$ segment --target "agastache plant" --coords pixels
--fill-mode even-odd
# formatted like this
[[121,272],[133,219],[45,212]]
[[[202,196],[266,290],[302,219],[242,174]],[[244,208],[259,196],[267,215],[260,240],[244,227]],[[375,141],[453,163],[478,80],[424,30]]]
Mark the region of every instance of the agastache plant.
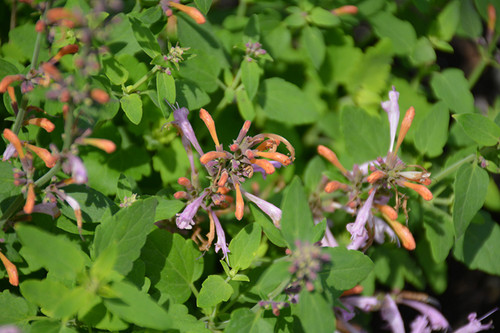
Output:
[[[181,229],[192,229],[196,224],[194,218],[200,207],[207,212],[210,220],[210,230],[207,235],[208,239],[205,243],[197,232],[196,235],[202,243],[201,249],[208,250],[217,234],[216,252],[221,249],[225,259],[229,250],[226,243],[225,235],[218,218],[216,208],[226,208],[235,201],[235,216],[237,220],[242,220],[244,213],[244,197],[253,202],[271,218],[276,227],[280,227],[281,210],[272,204],[245,191],[241,186],[247,179],[253,177],[255,173],[260,173],[264,176],[274,173],[276,168],[289,165],[295,159],[295,152],[293,146],[284,138],[278,135],[270,133],[264,133],[253,136],[247,135],[251,124],[250,120],[245,122],[237,137],[226,151],[218,138],[214,121],[209,113],[202,108],[199,114],[209,131],[216,149],[205,153],[200,146],[195,133],[188,119],[189,110],[184,107],[174,107],[174,120],[172,124],[177,127],[181,135],[182,142],[188,156],[191,166],[191,181],[183,176],[177,182],[187,190],[174,193],[176,199],[188,199],[188,204],[182,213],[177,214],[176,221],[177,227]],[[208,173],[209,185],[203,189],[200,185],[198,179],[198,173],[195,166],[193,153],[192,146],[200,156],[199,160]],[[278,152],[278,147],[282,142],[288,151],[288,155]],[[228,195],[232,190],[235,194],[235,200]]]
[[[351,235],[351,242],[348,246],[349,249],[366,249],[374,240],[380,243],[384,242],[386,233],[391,240],[395,240],[405,248],[409,250],[415,249],[415,241],[408,227],[397,221],[399,208],[402,208],[408,222],[406,207],[407,196],[400,192],[399,188],[409,188],[415,191],[425,200],[432,200],[433,196],[427,187],[431,182],[429,172],[420,166],[407,165],[396,155],[412,123],[415,113],[414,107],[410,107],[407,111],[401,124],[397,141],[395,142],[400,115],[398,100],[400,94],[394,88],[389,93],[389,100],[381,103],[382,108],[387,112],[390,126],[390,143],[387,155],[365,163],[361,165],[354,165],[353,170],[349,171],[342,165],[333,151],[322,145],[318,146],[318,153],[340,170],[347,182],[343,183],[336,180],[327,182],[324,187],[324,191],[328,193],[339,191],[344,192],[348,197],[347,203],[341,204],[334,202],[329,203],[324,209],[328,211],[340,208],[356,216],[355,222],[347,224],[347,229]],[[389,202],[394,193],[395,199],[395,205],[390,207]],[[324,241],[325,245],[334,246],[331,241]]]

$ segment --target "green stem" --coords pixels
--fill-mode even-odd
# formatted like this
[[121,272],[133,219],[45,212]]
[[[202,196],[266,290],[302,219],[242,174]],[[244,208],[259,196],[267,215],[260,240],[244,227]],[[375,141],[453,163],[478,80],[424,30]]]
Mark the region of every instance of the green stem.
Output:
[[485,53],[481,47],[480,50],[481,56],[479,64],[475,67],[468,79],[469,85],[469,89],[472,89],[475,85],[483,73],[485,69],[491,62],[492,55],[496,47],[497,42],[500,35],[495,35],[492,39],[491,43],[490,43]]
[[456,162],[444,170],[443,170],[434,177],[433,176],[434,182],[433,184],[435,184],[442,180],[442,179],[446,177],[457,170],[462,164],[467,163],[474,160],[476,156],[476,154],[471,154]]
[[141,78],[133,85],[125,88],[124,92],[125,94],[129,94],[136,91],[138,88],[140,86],[150,78],[154,75],[155,75],[157,71],[159,71],[161,67],[157,65],[156,65],[146,74]]
[[195,297],[198,298],[199,293],[197,289],[196,288],[193,283],[190,283],[189,286]]

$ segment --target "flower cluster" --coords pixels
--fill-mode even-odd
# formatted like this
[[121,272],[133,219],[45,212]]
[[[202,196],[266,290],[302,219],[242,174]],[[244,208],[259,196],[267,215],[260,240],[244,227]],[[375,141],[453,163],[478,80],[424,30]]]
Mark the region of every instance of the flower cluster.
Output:
[[[403,208],[407,221],[406,196],[400,192],[398,188],[409,188],[415,191],[425,200],[430,200],[434,197],[427,187],[431,182],[430,173],[420,166],[407,166],[397,155],[398,150],[412,123],[415,113],[414,107],[410,107],[406,113],[402,121],[397,141],[394,146],[400,114],[398,100],[399,94],[394,88],[389,94],[389,100],[382,103],[382,108],[387,112],[390,125],[390,146],[386,157],[381,157],[358,166],[354,165],[353,170],[349,171],[341,164],[333,151],[322,145],[318,146],[318,153],[324,157],[340,170],[347,182],[329,181],[324,187],[325,192],[343,191],[349,199],[346,204],[332,203],[325,210],[341,208],[348,212],[357,215],[355,221],[346,226],[351,235],[351,242],[348,246],[349,249],[366,249],[374,240],[380,243],[384,242],[385,236],[402,244],[404,248],[412,251],[415,247],[415,241],[412,234],[406,226],[397,221],[399,208]],[[323,245],[337,246],[331,234],[327,229],[328,239],[323,240]],[[395,203],[394,207],[388,204],[394,192],[395,198]],[[379,214],[374,215],[373,209]]]
[[[239,221],[243,218],[244,210],[244,197],[253,202],[271,218],[276,227],[280,227],[281,210],[277,207],[266,201],[245,191],[242,187],[242,183],[259,171],[263,176],[274,173],[276,168],[289,165],[294,159],[294,148],[286,139],[276,134],[266,133],[251,136],[247,135],[251,124],[250,120],[245,122],[238,136],[229,147],[229,150],[224,150],[223,145],[219,142],[214,122],[208,111],[200,109],[200,117],[206,125],[215,144],[215,150],[205,153],[202,149],[188,118],[189,111],[185,108],[178,108],[174,109],[174,121],[171,123],[179,129],[183,144],[191,164],[191,181],[183,176],[177,182],[187,190],[177,192],[174,197],[188,200],[188,204],[182,213],[178,214],[176,220],[177,226],[181,229],[191,229],[195,224],[194,217],[200,207],[206,211],[210,219],[210,231],[207,236],[209,240],[202,246],[203,250],[209,248],[216,233],[218,238],[216,245],[216,252],[221,248],[225,258],[228,252],[224,233],[214,208],[227,208],[234,200],[228,193],[235,191],[235,216]],[[205,168],[208,174],[209,186],[203,188],[199,185],[197,171],[195,167],[191,145],[200,156],[199,161]],[[276,151],[282,142],[290,153],[286,155]]]

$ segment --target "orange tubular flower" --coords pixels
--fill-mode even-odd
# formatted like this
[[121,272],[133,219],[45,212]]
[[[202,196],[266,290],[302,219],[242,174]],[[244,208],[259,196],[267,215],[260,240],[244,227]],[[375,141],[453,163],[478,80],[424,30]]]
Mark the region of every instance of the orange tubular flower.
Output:
[[35,202],[35,197],[34,184],[29,182],[27,192],[27,197],[26,202],[23,209],[26,214],[30,214],[32,213]]
[[386,216],[386,221],[387,221],[396,234],[400,240],[403,247],[408,250],[412,251],[416,248],[416,244],[413,236],[409,229],[407,227],[396,221],[392,220]]
[[239,220],[241,220],[243,218],[244,210],[244,202],[243,200],[241,191],[240,186],[238,183],[235,183],[234,185],[236,193],[236,202],[235,217]]
[[200,157],[200,162],[204,165],[210,161],[211,161],[217,158],[223,158],[227,156],[227,154],[228,153],[224,152],[211,151],[204,154],[204,155]]
[[325,146],[321,145],[320,144],[317,148],[318,153],[322,156],[324,157],[331,163],[335,166],[344,174],[348,173],[347,171],[342,165],[339,161],[335,153],[331,150]]
[[11,131],[12,130],[6,128],[3,132],[4,137],[13,145],[17,152],[20,159],[24,159],[25,155],[22,146],[21,142],[15,133]]
[[208,129],[213,140],[216,146],[217,147],[221,146],[220,145],[217,134],[214,121],[210,114],[204,109],[202,108],[201,107],[199,115],[200,117],[203,121]]
[[253,164],[255,164],[260,167],[264,170],[266,174],[271,174],[275,172],[275,168],[272,164],[272,163],[266,160],[258,159],[253,159],[249,161]]
[[488,25],[488,30],[492,33],[494,32],[496,23],[496,11],[494,6],[490,3],[488,6],[488,22],[487,27]]
[[392,207],[387,205],[383,205],[375,204],[376,208],[383,214],[387,216],[388,218],[392,220],[396,220],[398,217],[398,213]]
[[18,286],[19,285],[19,281],[18,272],[16,267],[1,251],[0,254],[0,259],[5,267],[8,274],[9,279],[9,283],[14,286]]
[[48,86],[50,82],[50,78],[52,78],[57,81],[60,81],[62,78],[61,74],[59,71],[53,64],[49,63],[45,63],[40,66],[48,78],[44,81],[42,85],[47,86]]
[[55,63],[59,61],[64,55],[69,54],[73,54],[77,52],[78,52],[79,48],[77,44],[69,44],[71,45],[67,45],[61,48],[55,56],[50,59],[50,63],[54,64]]
[[417,192],[424,200],[429,201],[433,199],[433,196],[431,191],[426,187],[424,185],[416,184],[408,182],[403,182],[402,185],[406,187],[410,188]]
[[218,181],[217,186],[220,187],[224,187],[228,179],[229,174],[228,173],[226,170],[224,170],[221,175]]
[[47,149],[38,147],[27,143],[23,144],[29,149],[32,151],[42,159],[45,163],[48,168],[50,168],[54,167],[57,161],[57,157],[53,156]]
[[291,163],[291,159],[287,156],[283,154],[275,152],[267,152],[255,151],[255,154],[258,156],[274,160],[280,163],[285,166],[289,165]]
[[329,181],[331,182],[327,183],[324,189],[326,193],[331,193],[339,189],[347,190],[348,188],[349,187],[345,184],[341,183],[337,181]]
[[338,16],[343,15],[353,15],[358,13],[358,9],[356,6],[350,5],[345,5],[347,6],[342,6],[331,11],[333,14]]
[[376,170],[367,177],[367,181],[371,184],[375,183],[378,180],[386,176],[386,175],[383,171],[379,170]]
[[24,123],[24,125],[34,125],[40,127],[44,129],[48,132],[50,133],[51,132],[55,129],[55,125],[49,120],[45,118],[33,118],[26,120]]
[[189,179],[185,177],[179,177],[177,181],[179,185],[186,187],[190,187],[191,185],[191,183]]
[[0,80],[0,93],[4,93],[6,92],[8,87],[14,82],[23,80],[24,79],[24,75],[16,74],[18,75],[8,75],[3,78],[1,82]]
[[82,142],[87,145],[91,145],[100,149],[106,152],[107,153],[111,153],[115,151],[116,147],[115,143],[111,141],[106,139],[92,138],[84,138],[83,137]]
[[402,121],[398,138],[394,152],[394,155],[396,155],[397,151],[411,126],[413,120],[415,115],[415,111],[414,107],[410,107],[407,111]]
[[101,89],[97,89],[97,88],[91,90],[90,95],[93,100],[100,104],[104,104],[108,102],[109,102],[110,97],[108,93],[105,91]]
[[49,24],[53,24],[59,22],[63,25],[69,28],[73,28],[75,25],[80,23],[80,19],[72,12],[64,8],[53,8],[49,10],[48,11],[46,15],[47,21]]
[[343,292],[341,296],[347,296],[360,294],[363,290],[364,289],[363,286],[359,285],[356,285],[356,286],[350,289]]
[[205,23],[206,21],[205,17],[203,15],[198,9],[170,1],[169,4],[170,6],[175,8],[185,13],[193,19],[196,23],[201,24]]

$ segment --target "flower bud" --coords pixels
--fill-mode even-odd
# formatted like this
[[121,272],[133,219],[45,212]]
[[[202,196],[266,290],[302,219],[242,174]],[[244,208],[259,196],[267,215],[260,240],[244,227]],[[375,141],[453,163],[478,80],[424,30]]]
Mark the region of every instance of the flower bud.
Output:
[[220,158],[226,158],[228,153],[224,152],[211,151],[204,154],[204,155],[200,157],[200,160],[201,164],[205,165],[207,163],[215,159]]
[[235,217],[239,220],[241,220],[243,218],[244,210],[244,203],[240,187],[241,186],[237,183],[234,184],[234,185],[236,193],[236,204]]
[[201,24],[205,23],[206,21],[205,17],[202,14],[198,9],[170,1],[169,4],[170,6],[175,8],[185,13],[193,19],[196,23]]
[[322,156],[326,158],[326,159],[340,170],[343,174],[347,174],[348,172],[347,171],[342,165],[339,161],[335,153],[331,150],[325,146],[321,145],[320,144],[317,148],[318,153]]
[[179,177],[177,181],[179,185],[186,187],[191,187],[191,183],[189,179],[185,177]]
[[35,202],[35,197],[34,184],[29,182],[27,190],[27,195],[26,202],[23,208],[23,210],[26,214],[30,214],[32,213]]
[[84,138],[83,137],[82,142],[87,145],[91,145],[100,149],[104,151],[109,154],[110,153],[114,152],[116,150],[116,146],[114,142],[111,141],[106,139],[94,138]]
[[19,158],[23,159],[25,156],[24,152],[22,148],[21,142],[16,134],[9,129],[7,127],[3,132],[4,137],[13,145],[16,150],[18,154]]
[[410,188],[417,192],[424,200],[429,201],[433,199],[433,196],[430,190],[426,187],[424,185],[416,184],[408,182],[403,182],[402,185],[406,187]]
[[280,163],[285,166],[288,166],[291,162],[291,158],[283,154],[276,152],[267,152],[255,151],[255,154],[258,156],[274,160]]
[[90,95],[93,100],[100,104],[104,104],[108,103],[110,98],[109,94],[105,91],[104,90],[95,88],[91,90]]
[[23,80],[25,78],[24,75],[16,74],[18,75],[8,75],[3,78],[0,82],[0,93],[4,93],[6,92],[8,87],[14,82]]
[[373,172],[367,177],[367,181],[371,184],[372,184],[381,179],[385,177],[386,175],[383,171],[379,170],[377,170]]
[[251,163],[260,167],[264,170],[266,174],[271,174],[275,172],[275,168],[272,164],[272,163],[266,160],[260,159],[254,159],[250,160]]
[[59,61],[64,55],[69,54],[73,54],[77,52],[78,52],[79,48],[77,44],[69,44],[71,45],[67,45],[61,48],[55,56],[50,59],[50,63],[54,64],[55,63]]
[[394,220],[396,220],[398,217],[398,213],[392,207],[387,205],[383,205],[375,204],[376,208],[384,215],[386,215],[389,219]]
[[219,140],[218,139],[214,121],[210,114],[204,109],[202,107],[200,110],[200,117],[203,121],[208,129],[213,140],[216,146],[216,147],[220,146]]
[[27,143],[23,144],[29,149],[32,151],[43,160],[48,168],[50,168],[54,167],[57,161],[57,157],[53,156],[47,149],[39,147]]
[[343,15],[353,15],[358,13],[358,9],[356,6],[352,5],[346,5],[332,10],[331,13],[338,16]]
[[18,272],[16,267],[1,251],[0,254],[0,259],[5,267],[6,270],[9,278],[9,283],[14,286],[18,286],[19,285],[19,281]]
[[407,111],[402,121],[394,153],[395,156],[397,152],[397,151],[411,126],[413,120],[415,115],[415,110],[413,106],[411,106]]
[[55,129],[55,125],[49,120],[46,118],[33,118],[26,120],[24,123],[24,125],[34,125],[40,127],[44,129],[48,132],[50,133],[51,132]]

